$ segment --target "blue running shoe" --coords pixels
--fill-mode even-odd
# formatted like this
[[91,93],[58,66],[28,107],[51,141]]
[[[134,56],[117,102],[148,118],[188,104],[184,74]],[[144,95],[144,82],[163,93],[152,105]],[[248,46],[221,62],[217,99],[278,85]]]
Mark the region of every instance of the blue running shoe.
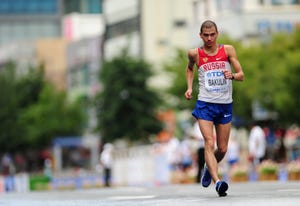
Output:
[[202,186],[204,187],[208,187],[211,183],[212,178],[207,167],[205,165],[203,173],[201,180]]
[[228,184],[224,181],[218,181],[216,185],[216,190],[219,196],[222,197],[227,195],[226,191],[228,190]]

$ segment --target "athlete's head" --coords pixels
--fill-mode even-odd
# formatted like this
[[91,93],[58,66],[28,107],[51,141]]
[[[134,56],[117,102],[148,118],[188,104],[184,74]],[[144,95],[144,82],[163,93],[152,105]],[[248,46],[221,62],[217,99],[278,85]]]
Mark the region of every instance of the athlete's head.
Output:
[[209,20],[203,22],[200,29],[200,36],[202,39],[206,47],[210,47],[216,45],[216,43],[218,35],[218,30],[216,25],[213,21]]
[[203,22],[200,28],[200,33],[202,33],[204,28],[210,28],[214,27],[217,33],[218,33],[217,25],[215,24],[216,23],[210,20],[207,20]]

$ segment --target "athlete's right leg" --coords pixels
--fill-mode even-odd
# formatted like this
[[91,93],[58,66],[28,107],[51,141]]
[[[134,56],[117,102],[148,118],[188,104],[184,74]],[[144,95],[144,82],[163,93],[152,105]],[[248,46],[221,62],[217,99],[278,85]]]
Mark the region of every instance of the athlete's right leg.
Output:
[[212,121],[209,121],[200,119],[198,120],[201,132],[204,138],[205,144],[205,158],[206,166],[208,169],[212,179],[215,183],[218,179],[218,163],[215,156],[215,137],[213,127],[214,125]]

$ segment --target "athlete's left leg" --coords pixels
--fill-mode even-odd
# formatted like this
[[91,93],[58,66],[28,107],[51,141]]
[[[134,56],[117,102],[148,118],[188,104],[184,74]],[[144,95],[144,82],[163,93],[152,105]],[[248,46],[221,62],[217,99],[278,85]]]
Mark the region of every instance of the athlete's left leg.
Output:
[[230,134],[231,124],[231,122],[224,124],[220,124],[216,125],[216,140],[217,148],[215,151],[215,155],[217,162],[220,162],[224,157],[227,151],[229,138]]

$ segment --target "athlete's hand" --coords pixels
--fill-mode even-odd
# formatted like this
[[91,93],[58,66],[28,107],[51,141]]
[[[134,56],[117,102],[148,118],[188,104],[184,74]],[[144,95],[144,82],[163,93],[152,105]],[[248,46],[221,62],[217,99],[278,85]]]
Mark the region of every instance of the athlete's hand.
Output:
[[192,90],[188,89],[185,93],[185,98],[188,100],[192,99]]
[[223,70],[224,78],[227,79],[232,79],[233,74],[231,74],[233,73],[227,70]]

